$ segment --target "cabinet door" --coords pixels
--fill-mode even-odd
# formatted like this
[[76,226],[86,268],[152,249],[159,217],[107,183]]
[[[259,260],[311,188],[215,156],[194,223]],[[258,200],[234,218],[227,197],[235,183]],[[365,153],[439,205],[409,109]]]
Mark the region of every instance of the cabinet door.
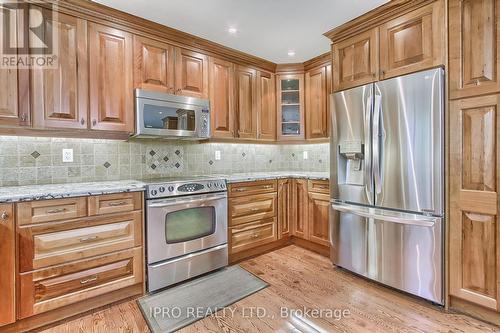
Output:
[[234,116],[235,112],[234,103],[234,64],[230,62],[214,58],[210,58],[209,85],[210,89],[211,117],[211,129],[213,137],[218,138],[229,138],[234,137]]
[[379,50],[378,43],[378,27],[370,30],[333,45],[334,75],[334,90],[337,91],[373,82],[378,80],[378,54]]
[[309,240],[324,246],[329,246],[329,214],[330,200],[329,195],[313,193],[309,193],[309,209],[308,226]]
[[326,110],[327,116],[327,132],[329,138],[331,131],[331,115],[332,109],[330,95],[332,94],[333,90],[332,65],[328,65],[327,67],[326,65],[327,88],[327,98],[326,96],[327,102],[327,112]]
[[380,27],[380,79],[384,79],[422,70],[440,65],[444,65],[445,60],[444,15],[444,1],[438,1],[411,12],[386,23]]
[[13,208],[11,204],[0,205],[0,256],[2,259],[0,266],[1,270],[0,279],[0,326],[15,322],[15,264],[16,253],[15,250],[15,228],[13,214]]
[[258,111],[257,115],[258,119],[257,138],[261,140],[274,141],[276,140],[276,112],[275,91],[276,93],[275,84],[275,78],[273,74],[266,72],[259,72],[258,77]]
[[133,83],[132,73],[133,67],[132,37],[130,33],[93,23],[89,23],[89,39],[90,105],[91,128],[97,130],[104,130],[128,132],[133,132],[134,128]]
[[279,141],[286,141],[303,140],[305,137],[304,128],[305,130],[305,124],[304,108],[305,104],[304,91],[304,74],[285,74],[278,76],[276,94],[278,112],[277,113],[278,122],[277,131],[277,137]]
[[[29,89],[29,69],[5,68],[0,68],[0,126],[30,126]],[[6,14],[0,14],[0,18],[8,13],[10,20],[17,20],[10,25],[18,29],[12,32],[17,36],[16,41],[20,44],[21,42],[26,43],[26,39],[21,41],[21,36],[27,36],[22,26],[22,22],[28,18],[22,16],[22,10],[17,12],[17,15],[14,15],[14,9],[10,10],[0,4],[0,11]]]
[[134,87],[137,88],[157,91],[174,94],[174,47],[168,44],[145,38],[138,36],[134,36]]
[[31,72],[32,88],[31,92],[33,109],[33,125],[38,128],[87,128],[88,118],[88,73],[87,50],[87,21],[60,13],[53,17],[50,11],[45,9],[42,11],[44,18],[41,33],[50,33],[50,29],[55,29],[56,43],[59,50],[57,54],[61,55],[58,59],[58,68],[50,69],[34,68]]
[[450,295],[495,310],[499,310],[498,269],[497,259],[499,255],[498,200],[497,189],[499,181],[498,171],[500,166],[498,155],[498,140],[500,95],[487,96],[454,101],[450,104],[450,128],[454,129],[450,134],[450,264]]
[[209,91],[208,90],[208,65],[209,67],[208,57],[200,53],[194,52],[180,48],[175,48],[175,80],[176,94],[200,98],[208,98]]
[[292,232],[294,236],[304,239],[308,239],[308,233],[309,202],[307,186],[307,180],[303,179],[293,179],[292,184]]
[[278,238],[288,237],[290,233],[290,222],[291,218],[290,216],[292,204],[291,191],[291,179],[279,179],[278,182]]
[[457,98],[485,94],[500,91],[500,59],[498,55],[500,51],[500,26],[499,22],[500,0],[449,0],[449,26],[450,98]]
[[328,137],[327,100],[329,96],[327,92],[327,70],[325,66],[312,70],[306,73],[305,78],[306,114],[306,139],[323,138]]
[[256,110],[257,106],[257,72],[253,69],[240,66],[237,66],[236,71],[236,92],[237,114],[237,137],[244,139],[255,139],[257,134],[256,128],[257,118],[257,114]]

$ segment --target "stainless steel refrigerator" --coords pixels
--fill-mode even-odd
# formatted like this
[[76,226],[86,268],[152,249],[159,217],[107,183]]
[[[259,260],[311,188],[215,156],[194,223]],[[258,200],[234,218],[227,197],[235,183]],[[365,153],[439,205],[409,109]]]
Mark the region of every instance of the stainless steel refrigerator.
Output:
[[387,285],[443,305],[444,149],[444,70],[439,68],[390,79],[332,94],[331,178],[332,188],[330,223],[331,257],[334,264]]

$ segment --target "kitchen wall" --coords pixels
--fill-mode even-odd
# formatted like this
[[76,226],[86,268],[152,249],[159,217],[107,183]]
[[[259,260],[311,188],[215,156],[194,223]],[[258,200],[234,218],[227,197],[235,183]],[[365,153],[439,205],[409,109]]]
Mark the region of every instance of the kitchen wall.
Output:
[[[128,142],[108,140],[22,137],[0,136],[0,186],[61,183],[127,179],[144,179],[160,177],[208,174],[290,170],[295,171],[329,171],[329,147],[328,143],[318,144],[295,145],[261,144],[205,143],[173,141],[134,141]],[[62,163],[62,148],[73,148],[74,161],[70,163]],[[215,150],[221,151],[221,160],[215,160]],[[308,160],[303,159],[304,150],[308,152]]]

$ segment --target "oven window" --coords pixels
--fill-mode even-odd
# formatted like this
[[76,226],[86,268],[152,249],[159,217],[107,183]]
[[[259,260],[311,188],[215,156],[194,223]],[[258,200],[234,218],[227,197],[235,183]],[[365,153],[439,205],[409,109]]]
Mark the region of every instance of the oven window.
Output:
[[200,207],[198,208],[191,208],[173,212],[167,214],[165,218],[166,236],[166,243],[169,244],[189,241],[207,236],[215,232],[215,207]]
[[144,122],[145,128],[163,129],[180,130],[195,131],[195,111],[193,110],[182,109],[173,107],[161,106],[150,104],[144,104]]

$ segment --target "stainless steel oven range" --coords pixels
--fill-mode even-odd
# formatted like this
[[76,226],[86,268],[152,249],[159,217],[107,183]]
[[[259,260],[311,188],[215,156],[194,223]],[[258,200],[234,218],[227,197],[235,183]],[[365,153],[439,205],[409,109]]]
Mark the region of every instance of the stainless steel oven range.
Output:
[[149,183],[146,189],[146,217],[147,269],[148,291],[151,292],[190,278],[228,265],[227,231],[227,187],[224,179],[192,177],[188,179],[165,179]]

